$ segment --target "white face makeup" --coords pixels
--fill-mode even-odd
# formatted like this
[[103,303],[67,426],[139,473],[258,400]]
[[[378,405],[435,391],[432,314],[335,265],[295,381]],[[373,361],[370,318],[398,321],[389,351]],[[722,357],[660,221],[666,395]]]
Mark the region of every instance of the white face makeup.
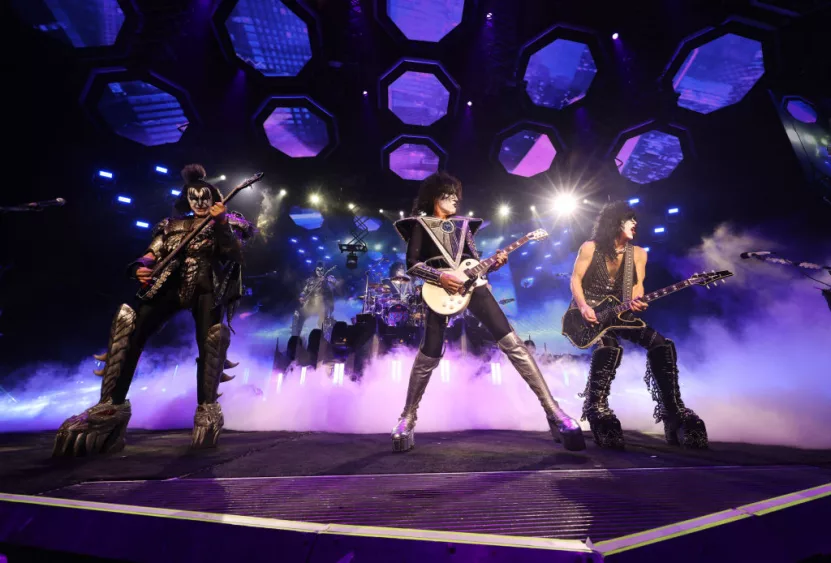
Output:
[[454,216],[457,210],[458,202],[458,197],[454,194],[443,194],[439,199],[437,203],[439,208],[444,214]]
[[213,204],[213,197],[210,189],[206,187],[188,187],[187,197],[189,205],[195,216],[200,217],[204,217],[208,215],[210,209]]
[[627,240],[633,240],[635,236],[636,232],[636,228],[637,222],[635,219],[630,219],[623,222],[622,227],[622,231]]

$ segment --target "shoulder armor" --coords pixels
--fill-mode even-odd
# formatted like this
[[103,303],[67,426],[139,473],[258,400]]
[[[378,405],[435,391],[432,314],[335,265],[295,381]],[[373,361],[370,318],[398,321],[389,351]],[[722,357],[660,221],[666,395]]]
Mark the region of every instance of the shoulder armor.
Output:
[[394,226],[399,235],[405,242],[409,242],[412,235],[413,230],[418,222],[417,217],[407,217],[394,222]]
[[240,239],[245,240],[250,239],[256,232],[256,228],[241,214],[237,212],[228,212],[226,215],[230,226],[231,226],[234,232]]

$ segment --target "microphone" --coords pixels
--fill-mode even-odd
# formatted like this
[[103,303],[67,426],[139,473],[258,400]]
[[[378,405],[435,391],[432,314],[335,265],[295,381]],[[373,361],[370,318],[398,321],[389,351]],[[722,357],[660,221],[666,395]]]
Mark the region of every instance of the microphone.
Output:
[[59,207],[65,205],[66,202],[64,198],[55,198],[57,199],[45,200],[47,201],[34,202],[26,204],[23,207],[34,209],[40,209],[48,207]]
[[774,253],[768,251],[756,251],[752,252],[745,252],[740,254],[740,258],[747,259],[752,257],[756,258],[763,259],[762,257],[769,255]]

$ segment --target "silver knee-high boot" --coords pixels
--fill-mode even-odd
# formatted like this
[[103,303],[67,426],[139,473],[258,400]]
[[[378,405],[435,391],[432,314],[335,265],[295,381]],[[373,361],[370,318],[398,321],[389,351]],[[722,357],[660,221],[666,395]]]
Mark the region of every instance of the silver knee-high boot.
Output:
[[399,419],[391,434],[394,452],[404,452],[414,448],[414,428],[417,418],[417,410],[433,371],[440,364],[441,358],[433,358],[425,355],[419,349],[410,373],[408,388],[405,406]]
[[223,378],[223,371],[226,366],[226,358],[227,350],[230,344],[230,330],[226,325],[218,324],[212,326],[208,331],[206,341],[203,347],[205,357],[199,359],[198,378],[197,384],[200,389],[201,400],[195,413],[191,448],[198,449],[216,447],[224,424],[224,419],[221,407],[217,401],[219,396],[218,387]]
[[511,332],[498,341],[498,346],[507,356],[516,370],[537,396],[545,411],[548,421],[550,430],[555,440],[562,443],[567,450],[574,451],[580,451],[586,448],[584,436],[578,422],[567,414],[553,398],[535,360],[525,346],[522,340],[515,332]]
[[131,406],[129,400],[117,405],[113,404],[112,397],[117,382],[123,375],[123,367],[131,336],[135,330],[137,314],[129,305],[123,304],[117,313],[111,326],[107,352],[102,356],[94,356],[97,360],[106,362],[104,368],[93,373],[103,378],[99,402],[78,415],[72,416],[62,423],[56,435],[53,448],[53,457],[80,457],[121,451],[125,446],[126,429],[131,417]]

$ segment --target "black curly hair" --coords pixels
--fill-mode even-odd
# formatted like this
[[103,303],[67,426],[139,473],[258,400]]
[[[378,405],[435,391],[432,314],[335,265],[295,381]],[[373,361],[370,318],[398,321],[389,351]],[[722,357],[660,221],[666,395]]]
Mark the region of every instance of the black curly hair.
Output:
[[631,219],[636,219],[635,212],[626,201],[618,201],[608,203],[603,207],[598,215],[592,230],[591,240],[595,242],[597,249],[605,256],[614,261],[617,257],[615,246],[615,239],[620,233],[624,222]]
[[417,197],[414,202],[411,214],[415,216],[423,213],[427,215],[433,215],[436,200],[443,195],[448,194],[455,194],[460,202],[462,198],[462,186],[461,181],[451,175],[444,172],[437,172],[427,177],[421,184]]
[[222,201],[223,197],[220,191],[214,186],[205,180],[207,174],[205,168],[200,164],[189,164],[184,167],[181,172],[181,176],[185,182],[179,196],[174,204],[174,210],[181,215],[185,215],[191,211],[187,196],[188,188],[195,187],[206,187],[210,189],[214,202],[218,202]]

